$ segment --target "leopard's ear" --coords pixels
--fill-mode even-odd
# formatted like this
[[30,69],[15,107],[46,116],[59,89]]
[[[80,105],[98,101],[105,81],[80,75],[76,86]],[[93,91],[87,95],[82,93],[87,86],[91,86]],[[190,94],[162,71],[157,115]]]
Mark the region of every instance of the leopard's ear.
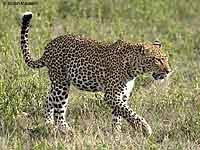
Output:
[[157,40],[153,42],[153,45],[158,46],[156,47],[160,48],[162,47],[161,43]]

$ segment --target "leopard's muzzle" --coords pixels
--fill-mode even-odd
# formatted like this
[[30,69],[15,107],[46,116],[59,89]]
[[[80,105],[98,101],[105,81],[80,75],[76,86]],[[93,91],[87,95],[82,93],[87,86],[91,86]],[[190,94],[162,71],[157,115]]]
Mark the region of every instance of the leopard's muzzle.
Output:
[[153,72],[152,75],[155,80],[161,80],[167,77],[167,73],[168,74],[171,72],[167,70],[163,71]]

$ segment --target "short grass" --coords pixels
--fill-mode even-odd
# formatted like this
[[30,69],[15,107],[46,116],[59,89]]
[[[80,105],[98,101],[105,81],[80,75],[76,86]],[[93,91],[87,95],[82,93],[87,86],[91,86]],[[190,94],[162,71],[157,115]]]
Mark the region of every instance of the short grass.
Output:
[[[64,1],[44,0],[38,0],[36,5],[8,5],[0,1],[0,149],[67,149],[99,150],[116,149],[149,149],[153,150],[162,149],[180,150],[185,149],[200,149],[200,20],[200,0],[107,0],[103,1],[99,0],[68,0]],[[43,110],[43,103],[48,90],[47,69],[33,70],[29,68],[24,64],[20,47],[20,26],[19,15],[26,11],[32,11],[34,15],[32,22],[32,28],[30,34],[30,44],[31,54],[37,58],[41,56],[44,46],[52,39],[57,36],[70,33],[77,34],[98,40],[113,41],[120,39],[137,42],[138,41],[150,41],[159,40],[162,42],[165,52],[168,53],[170,62],[173,72],[167,81],[160,83],[153,82],[151,78],[147,75],[141,76],[137,81],[133,95],[130,99],[129,104],[137,113],[145,117],[153,129],[153,135],[149,138],[144,138],[140,133],[136,132],[124,121],[122,133],[115,135],[110,132],[111,126],[111,111],[102,101],[103,95],[100,93],[89,93],[79,91],[72,87],[70,93],[70,102],[68,114],[68,120],[73,130],[65,136],[53,135],[45,128],[42,116]]]

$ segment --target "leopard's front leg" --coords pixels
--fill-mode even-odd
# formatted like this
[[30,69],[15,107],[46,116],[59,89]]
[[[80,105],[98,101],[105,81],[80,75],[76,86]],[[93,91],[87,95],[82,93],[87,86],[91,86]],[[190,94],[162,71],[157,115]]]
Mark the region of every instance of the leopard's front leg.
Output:
[[[122,91],[118,97],[124,104],[128,104],[128,100],[132,92],[132,90],[134,86],[135,78],[134,79],[129,81],[125,84],[122,85],[126,85],[121,87],[123,87],[122,90]],[[112,112],[112,127],[114,130],[121,131],[121,124],[122,118],[118,113],[116,109],[115,108]]]
[[[144,134],[144,135],[148,136],[151,135],[152,131],[150,126],[143,117],[140,116],[129,107],[127,103],[127,99],[126,101],[124,101],[124,97],[121,95],[124,95],[124,90],[126,87],[126,83],[125,83],[119,82],[121,83],[114,83],[116,84],[111,83],[111,84],[107,86],[105,93],[105,97],[104,98],[106,102],[113,110],[113,115],[117,117],[121,117],[120,116],[127,120],[131,125],[133,127],[136,129],[141,129]],[[118,125],[116,121],[120,121],[118,120],[113,119],[114,122],[113,123],[114,125]]]

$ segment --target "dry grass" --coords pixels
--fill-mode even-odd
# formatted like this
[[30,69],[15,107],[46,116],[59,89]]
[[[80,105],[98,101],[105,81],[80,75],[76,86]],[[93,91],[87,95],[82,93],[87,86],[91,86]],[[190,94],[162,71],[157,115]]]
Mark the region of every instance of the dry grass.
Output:
[[[97,0],[81,1],[77,0],[71,1],[42,1],[38,0],[38,5],[27,6],[21,5],[4,5],[0,3],[0,102],[0,149],[86,149],[86,150],[93,149],[101,150],[112,149],[164,149],[168,150],[181,149],[200,149],[200,75],[199,71],[200,67],[200,57],[199,48],[200,38],[199,34],[200,28],[199,20],[200,8],[200,4],[199,0],[188,1],[184,0],[161,1],[157,0],[153,2],[148,0],[129,0],[125,2],[121,0],[115,0],[101,1]],[[19,17],[21,13],[27,11],[32,11],[34,15],[32,22],[32,27],[30,35],[30,47],[32,55],[37,58],[41,56],[44,46],[51,39],[61,34],[70,33],[81,34],[85,36],[99,40],[114,41],[120,38],[131,41],[151,41],[158,39],[162,42],[165,50],[170,57],[170,62],[173,72],[167,81],[160,83],[156,83],[147,75],[139,77],[136,82],[134,93],[129,102],[131,107],[139,114],[145,117],[153,129],[153,135],[147,139],[142,136],[141,133],[135,132],[124,120],[122,134],[111,133],[111,110],[102,102],[103,94],[99,93],[90,93],[78,91],[73,86],[70,91],[70,102],[68,114],[68,121],[73,129],[66,135],[56,135],[50,130],[45,127],[42,116],[43,110],[43,102],[48,91],[48,82],[46,69],[36,70],[31,70],[25,65],[23,61],[19,43],[20,33]]]

